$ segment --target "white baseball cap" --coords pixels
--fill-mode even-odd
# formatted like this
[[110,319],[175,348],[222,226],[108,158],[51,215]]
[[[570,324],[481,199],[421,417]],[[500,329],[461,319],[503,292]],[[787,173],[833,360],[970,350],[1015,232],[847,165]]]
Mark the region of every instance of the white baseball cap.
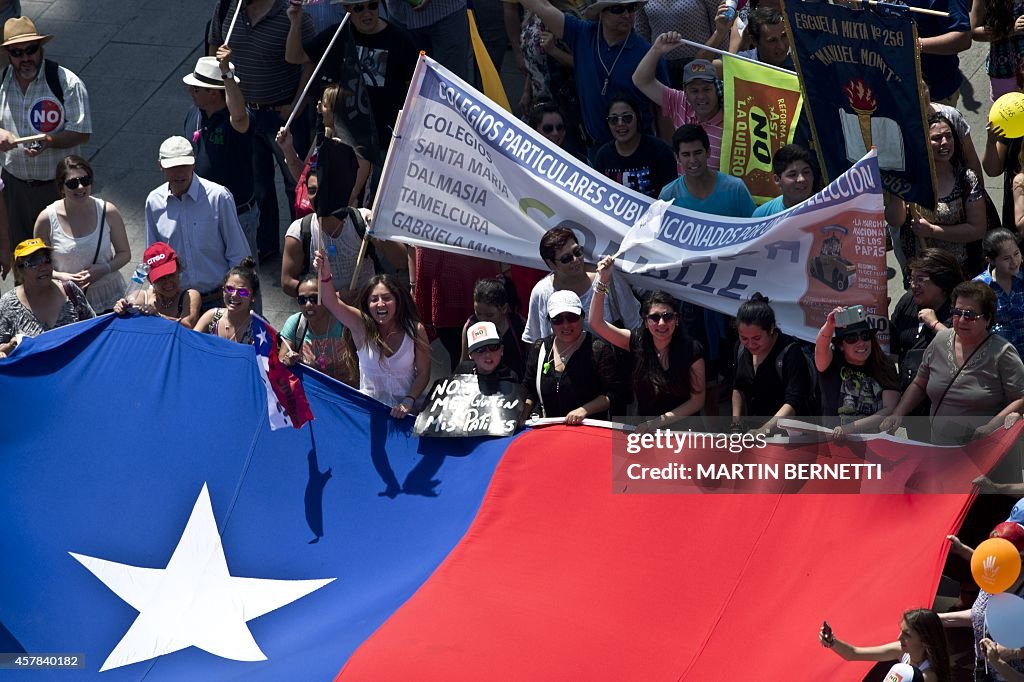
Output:
[[574,292],[570,290],[557,290],[548,298],[547,307],[548,317],[552,319],[565,312],[570,312],[578,315],[582,315],[582,304],[578,295]]
[[179,166],[194,165],[195,163],[194,153],[192,145],[187,139],[181,136],[173,136],[168,138],[160,145],[159,152],[159,162],[161,167],[165,169]]
[[469,353],[473,353],[484,347],[502,343],[495,324],[487,321],[478,322],[469,327],[467,331],[467,345]]

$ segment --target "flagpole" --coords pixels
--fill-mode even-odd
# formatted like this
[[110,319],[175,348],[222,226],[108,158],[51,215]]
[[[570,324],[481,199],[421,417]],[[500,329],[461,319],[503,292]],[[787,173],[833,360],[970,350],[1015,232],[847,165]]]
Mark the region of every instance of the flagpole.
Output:
[[232,34],[241,8],[244,3],[244,0],[239,0],[237,5],[231,22],[227,33],[224,39],[224,43],[225,45],[229,44],[230,40]]
[[709,51],[723,56],[727,56],[746,61],[750,63],[768,68],[790,75],[797,76],[795,72],[776,66],[741,56],[737,54],[715,48],[699,43],[687,39],[681,38],[679,42],[703,50]]
[[[392,169],[392,159],[398,142],[402,137],[400,133],[403,120],[403,113],[409,105],[415,93],[419,93],[419,88],[426,67],[425,58],[425,52],[421,51],[420,56],[409,87],[403,108],[399,110],[393,130],[393,140],[388,149],[388,153],[382,167],[380,180],[378,187],[384,185]],[[367,245],[373,231],[372,226],[376,216],[376,209],[381,193],[376,191],[371,210],[371,214],[367,229],[364,233],[357,259],[350,289],[354,289],[356,285],[356,280],[366,253]]]
[[284,126],[285,130],[289,128],[301,105],[321,68],[331,51],[336,41],[349,19],[350,13],[346,12],[335,33],[332,37],[328,45],[309,78],[300,96],[296,101],[290,114]]

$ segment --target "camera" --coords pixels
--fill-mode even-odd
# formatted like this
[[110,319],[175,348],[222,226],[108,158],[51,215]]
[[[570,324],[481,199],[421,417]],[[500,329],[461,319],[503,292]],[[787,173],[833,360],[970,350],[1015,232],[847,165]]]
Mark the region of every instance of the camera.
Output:
[[835,323],[837,328],[844,328],[859,322],[865,321],[867,317],[865,309],[863,305],[854,305],[836,313],[834,317]]

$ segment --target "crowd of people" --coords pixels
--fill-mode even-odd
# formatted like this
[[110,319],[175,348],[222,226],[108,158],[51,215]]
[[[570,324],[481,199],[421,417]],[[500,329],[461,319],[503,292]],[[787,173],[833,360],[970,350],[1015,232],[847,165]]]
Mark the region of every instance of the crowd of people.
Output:
[[[938,203],[924,207],[888,196],[885,217],[907,292],[894,306],[888,326],[856,314],[857,306],[829,311],[812,345],[780,330],[770,300],[756,293],[731,316],[676,299],[665,291],[634,289],[608,256],[588,263],[578,233],[564,224],[546,231],[537,247],[545,272],[368,238],[369,211],[396,119],[421,49],[466,81],[474,78],[465,0],[402,2],[371,0],[215,0],[204,38],[209,52],[181,77],[191,99],[179,130],[168,130],[155,160],[166,180],[144,202],[146,247],[139,266],[151,286],[127,296],[122,268],[135,262],[119,207],[92,194],[97,175],[80,150],[93,133],[87,84],[70,70],[43,57],[49,40],[14,0],[0,2],[6,67],[0,81],[0,276],[12,269],[18,285],[0,298],[0,359],[27,337],[99,314],[145,312],[229,342],[252,343],[251,313],[262,310],[260,263],[280,264],[280,286],[298,309],[281,328],[280,359],[287,365],[302,363],[384,402],[396,420],[417,412],[426,398],[434,340],[446,350],[452,371],[523,384],[529,413],[576,423],[638,415],[642,432],[669,427],[688,417],[717,416],[724,401],[735,430],[771,433],[785,417],[815,416],[830,420],[833,438],[905,428],[912,438],[947,444],[965,442],[1019,419],[1024,407],[1024,277],[1019,243],[1024,217],[1024,148],[991,127],[980,158],[958,103],[961,79],[957,55],[976,41],[989,43],[991,96],[1024,89],[1024,6],[978,0],[969,11],[961,0],[913,0],[908,4],[941,11],[916,17]],[[772,216],[806,201],[822,183],[813,141],[806,125],[770,160],[777,196],[758,207],[743,181],[723,171],[722,51],[785,69],[794,65],[779,0],[605,0],[506,0],[497,12],[481,2],[475,17],[498,66],[508,50],[525,79],[517,113],[541,136],[622,186],[691,211],[742,218]],[[903,657],[932,680],[949,679],[940,627],[930,611],[904,613],[900,642],[873,648],[854,647],[823,631],[821,642],[845,658]],[[1004,177],[1002,215],[985,191],[981,176]],[[979,639],[979,652],[996,660],[1005,653]],[[879,327],[890,329],[891,355],[878,342]],[[277,173],[291,202],[278,206]],[[961,615],[943,619],[948,626],[975,620]],[[1019,462],[1009,476],[1010,486],[1021,481]],[[291,224],[281,237],[281,216],[287,211]]]

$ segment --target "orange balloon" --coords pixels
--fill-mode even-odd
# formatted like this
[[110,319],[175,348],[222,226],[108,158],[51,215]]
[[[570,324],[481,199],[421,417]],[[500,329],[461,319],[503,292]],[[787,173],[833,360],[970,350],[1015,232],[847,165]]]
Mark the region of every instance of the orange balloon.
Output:
[[1020,574],[1022,564],[1020,555],[1016,547],[1006,539],[1000,538],[991,538],[981,543],[975,550],[972,556],[971,565],[972,574],[979,587],[992,594],[1004,592],[1015,582]]

